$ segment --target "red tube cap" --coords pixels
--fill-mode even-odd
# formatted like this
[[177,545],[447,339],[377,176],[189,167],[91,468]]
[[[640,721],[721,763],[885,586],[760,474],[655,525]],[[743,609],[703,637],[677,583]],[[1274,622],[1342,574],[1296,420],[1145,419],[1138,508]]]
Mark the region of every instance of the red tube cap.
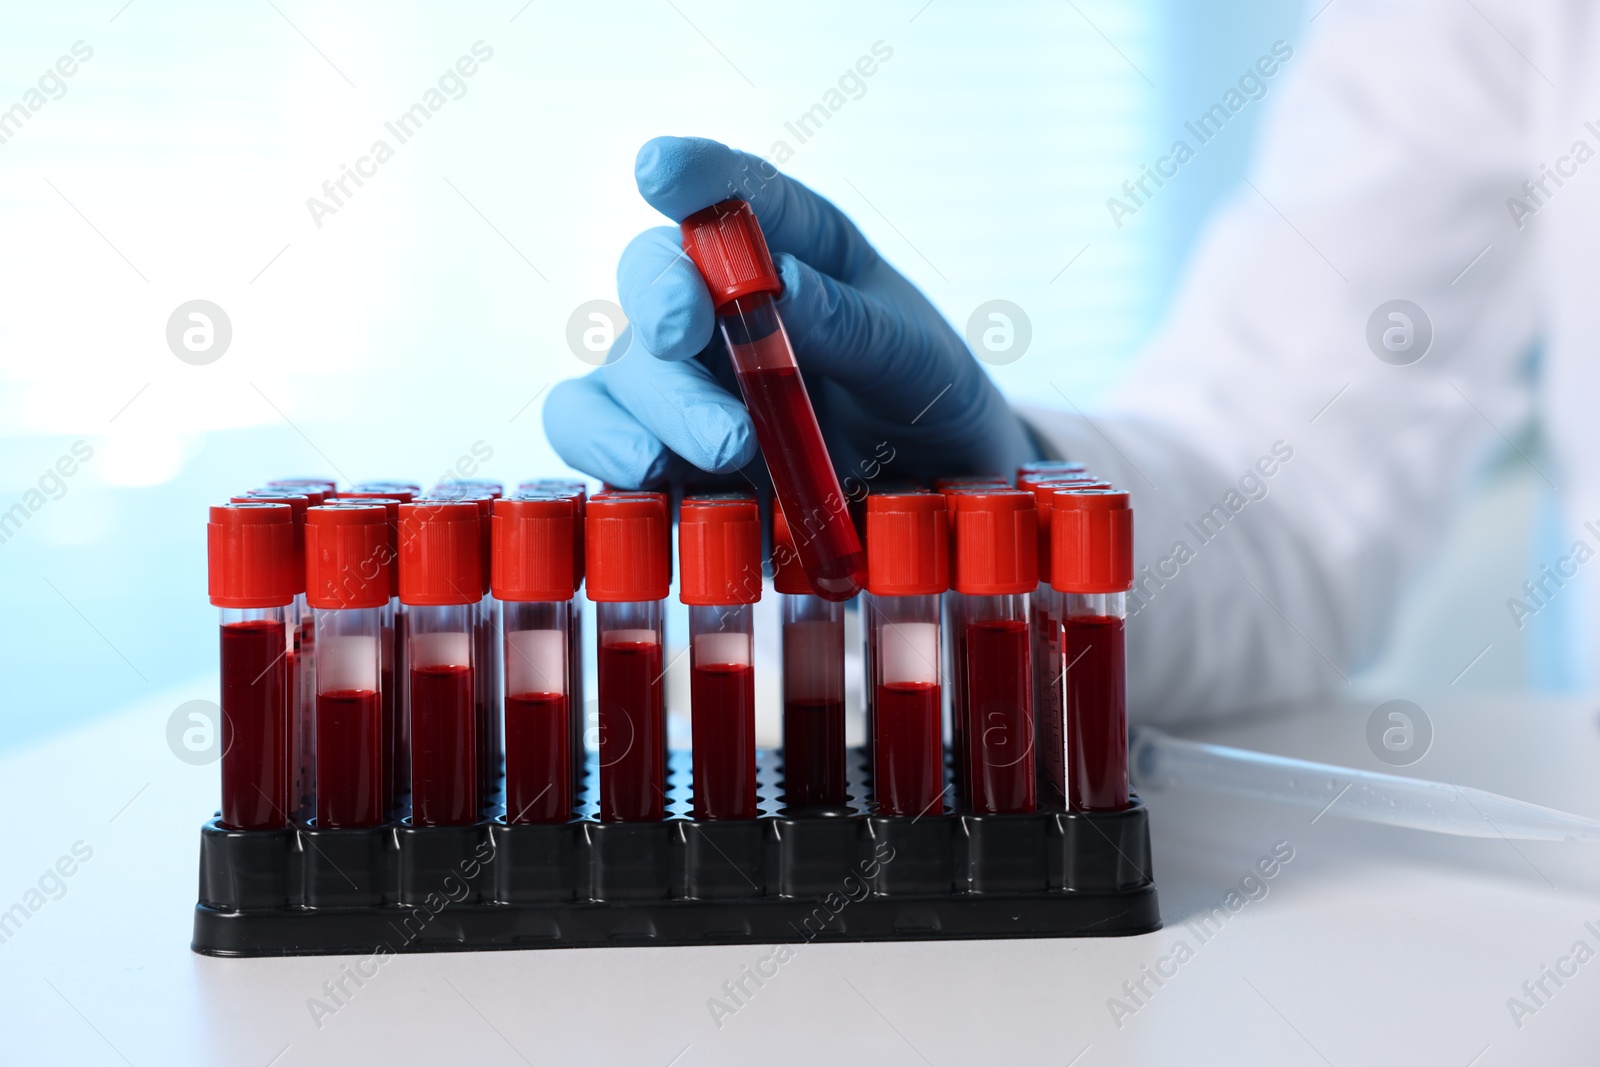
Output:
[[760,512],[753,498],[733,496],[694,496],[683,499],[679,517],[680,599],[684,604],[702,606],[752,604],[762,597]]
[[868,562],[867,591],[880,596],[929,595],[945,592],[949,584],[949,533],[946,497],[942,494],[922,492],[902,494],[872,494],[867,497],[866,542]]
[[1025,484],[1019,482],[1019,487],[1031,491],[1035,498],[1038,548],[1037,552],[1039,580],[1047,585],[1051,580],[1052,541],[1051,536],[1054,496],[1058,490],[1070,488],[1087,488],[1112,489],[1111,483],[1094,479],[1088,475],[1080,477],[1052,478],[1044,481],[1029,481]]
[[478,507],[480,527],[481,596],[489,594],[492,583],[492,522],[493,506],[496,495],[485,490],[457,485],[445,485],[435,489],[430,495],[430,499],[443,500],[471,501]]
[[565,601],[572,598],[579,584],[574,538],[581,537],[576,501],[571,496],[557,493],[532,493],[493,502],[492,592],[496,598],[508,601]]
[[423,500],[400,505],[400,600],[407,605],[457,605],[474,603],[481,599],[482,547],[478,504],[474,501]]
[[210,507],[207,531],[208,565],[208,592],[212,605],[223,608],[263,608],[291,604],[300,587],[296,580],[294,510],[284,501],[244,501]]
[[665,497],[661,493],[612,491],[598,494],[588,501],[584,517],[586,581],[586,597],[595,602],[628,602],[661,600],[668,596],[671,582],[670,528]]
[[382,504],[341,504],[310,508],[306,513],[307,603],[317,609],[333,609],[381,607],[389,602],[394,566],[388,511]]
[[735,299],[757,293],[781,293],[782,285],[760,227],[748,203],[739,199],[728,199],[691,215],[680,224],[684,249],[705,280],[717,310]]
[[585,577],[584,519],[587,500],[587,485],[581,481],[560,479],[542,479],[520,483],[517,488],[517,495],[536,495],[542,493],[553,493],[571,498],[575,502],[577,522],[574,527],[574,560],[577,582],[581,584]]
[[1056,491],[1052,506],[1052,587],[1061,592],[1087,594],[1126,592],[1133,587],[1133,535],[1132,514],[1128,493],[1111,489],[1070,488]]
[[322,494],[317,490],[269,489],[257,489],[230,498],[231,503],[244,503],[264,501],[275,501],[290,505],[293,523],[294,580],[296,593],[304,592],[305,562],[304,535],[304,523],[306,511],[312,506],[320,506],[323,500]]
[[1038,584],[1038,548],[1036,511],[1033,493],[1012,489],[972,489],[950,494],[953,553],[950,585],[959,593],[984,596],[1032,593]]
[[399,584],[398,549],[399,541],[399,506],[403,503],[409,503],[411,499],[409,492],[397,490],[404,493],[404,498],[368,493],[346,493],[323,506],[347,506],[382,505],[386,510],[390,536],[390,597],[399,597]]

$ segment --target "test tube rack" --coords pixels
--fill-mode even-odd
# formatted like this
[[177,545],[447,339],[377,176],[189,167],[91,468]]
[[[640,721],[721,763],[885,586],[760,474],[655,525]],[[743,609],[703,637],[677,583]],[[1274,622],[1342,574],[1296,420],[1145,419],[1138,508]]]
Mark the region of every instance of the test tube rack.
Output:
[[[572,821],[556,824],[510,825],[496,819],[458,827],[414,827],[400,822],[370,829],[231,831],[210,820],[202,829],[199,892],[192,948],[203,955],[237,957],[613,946],[804,943],[1135,935],[1161,928],[1152,870],[1146,809],[1136,797],[1124,811],[975,815],[956,810],[946,789],[945,808],[916,817],[879,817],[858,800],[840,807],[793,811],[783,806],[781,753],[758,753],[759,818],[709,822],[693,818],[689,752],[670,755],[667,818],[659,822],[600,823],[594,791],[597,769],[592,753]],[[848,796],[869,796],[866,754],[849,751]]]

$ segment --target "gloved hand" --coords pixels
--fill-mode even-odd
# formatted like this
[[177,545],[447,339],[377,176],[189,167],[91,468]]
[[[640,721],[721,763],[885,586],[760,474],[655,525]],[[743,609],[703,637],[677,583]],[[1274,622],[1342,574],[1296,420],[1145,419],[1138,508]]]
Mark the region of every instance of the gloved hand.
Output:
[[[644,199],[674,221],[735,195],[749,201],[763,229],[784,286],[777,303],[840,478],[925,479],[944,474],[991,472],[1006,474],[1037,454],[1032,438],[952,327],[911,283],[886,263],[838,208],[759,158],[704,138],[657,137],[644,145],[636,159],[636,181]],[[614,342],[625,354],[585,377],[559,383],[544,404],[545,429],[557,453],[571,466],[618,487],[639,488],[706,480],[696,472],[721,474],[742,483],[739,471],[759,458],[757,442],[724,349],[705,283],[682,249],[675,225],[647,230],[626,246],[618,267],[619,300],[630,323]],[[766,472],[756,463],[746,476],[763,480]]]

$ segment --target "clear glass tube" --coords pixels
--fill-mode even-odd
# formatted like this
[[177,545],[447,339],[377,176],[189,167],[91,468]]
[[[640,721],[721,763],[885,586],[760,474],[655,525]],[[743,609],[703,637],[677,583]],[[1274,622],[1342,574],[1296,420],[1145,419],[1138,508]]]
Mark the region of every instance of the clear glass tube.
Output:
[[757,816],[755,769],[755,728],[752,605],[690,606],[691,709],[694,812],[698,819],[749,819]]
[[567,604],[569,659],[568,679],[569,725],[569,744],[572,760],[571,782],[574,792],[581,790],[586,767],[585,735],[587,730],[585,681],[583,608],[581,598],[575,595]]
[[1035,810],[1036,802],[1032,668],[1027,594],[976,595],[946,594],[959,602],[957,613],[961,621],[962,709],[965,714],[965,796],[967,809],[979,813],[1023,813]]
[[602,602],[596,603],[599,713],[600,816],[603,821],[655,821],[664,818],[666,756],[664,698],[664,601]]
[[315,683],[315,631],[313,614],[307,603],[304,592],[296,595],[291,609],[290,624],[294,629],[290,668],[292,677],[291,759],[293,815],[296,822],[307,823],[315,812],[315,753],[316,738],[314,725]]
[[1106,594],[1063,594],[1063,691],[1067,741],[1068,803],[1073,810],[1105,811],[1125,809],[1129,799],[1126,708],[1125,593]]
[[390,798],[390,815],[397,820],[409,816],[411,787],[410,728],[406,694],[409,687],[408,625],[410,608],[394,596],[390,601],[393,608],[393,687],[392,713],[394,719]]
[[845,605],[808,594],[781,594],[781,613],[784,792],[787,807],[844,805],[846,799],[845,684]]
[[411,747],[412,823],[419,826],[471,824],[479,817],[476,722],[474,603],[436,606],[409,605],[407,650],[408,664],[407,710]]
[[944,617],[945,651],[944,668],[950,680],[948,737],[950,744],[952,775],[957,793],[965,797],[968,787],[966,779],[968,759],[966,730],[969,716],[967,706],[968,688],[966,674],[968,658],[966,648],[967,629],[964,616],[965,598],[952,590],[941,595]]
[[508,823],[566,822],[571,816],[573,801],[572,723],[570,709],[571,663],[570,602],[506,602],[502,604],[506,816]]
[[860,540],[847,511],[847,501],[825,446],[808,394],[771,294],[758,293],[732,301],[718,309],[718,322],[778,498],[788,521],[801,565],[816,591],[831,600],[848,600],[859,592],[865,580],[866,561]]
[[492,817],[498,810],[504,759],[504,736],[501,718],[500,657],[501,641],[498,637],[496,600],[486,593],[473,607],[474,659],[474,697],[478,807],[481,816]]
[[290,694],[292,639],[289,623],[291,606],[254,609],[222,609],[220,614],[221,724],[221,825],[230,830],[273,830],[289,824],[291,811],[291,713],[295,705]]
[[868,595],[865,600],[872,653],[872,673],[869,680],[875,692],[873,760],[874,803],[878,814],[914,816],[937,809],[943,790],[940,599],[937,595],[893,597]]
[[316,686],[315,710],[317,826],[324,829],[377,826],[388,815],[384,796],[385,772],[383,677],[385,607],[315,610]]
[[1063,810],[1066,798],[1066,768],[1062,671],[1064,663],[1061,657],[1062,623],[1061,595],[1046,582],[1041,582],[1030,600],[1030,625],[1032,636],[1032,653],[1034,720],[1034,743],[1038,807],[1050,810]]

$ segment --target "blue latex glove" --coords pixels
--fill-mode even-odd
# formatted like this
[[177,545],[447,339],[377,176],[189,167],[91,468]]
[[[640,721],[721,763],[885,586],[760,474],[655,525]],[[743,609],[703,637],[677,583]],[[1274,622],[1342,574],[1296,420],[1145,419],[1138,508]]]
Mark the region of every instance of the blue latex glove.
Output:
[[[777,302],[835,465],[843,478],[926,479],[945,474],[1011,471],[1037,454],[1032,438],[954,330],[919,290],[882,259],[845,215],[823,198],[756,157],[703,138],[660,137],[645,144],[636,160],[636,182],[644,199],[674,221],[735,195],[751,202],[781,275],[784,290]],[[571,466],[617,487],[636,488],[705,480],[702,471],[742,481],[740,470],[759,458],[754,429],[737,389],[703,279],[683,252],[678,228],[648,229],[626,246],[618,266],[618,289],[629,326],[614,342],[626,354],[586,377],[558,383],[543,406],[546,431],[557,453]],[[757,462],[743,476],[765,479]]]

